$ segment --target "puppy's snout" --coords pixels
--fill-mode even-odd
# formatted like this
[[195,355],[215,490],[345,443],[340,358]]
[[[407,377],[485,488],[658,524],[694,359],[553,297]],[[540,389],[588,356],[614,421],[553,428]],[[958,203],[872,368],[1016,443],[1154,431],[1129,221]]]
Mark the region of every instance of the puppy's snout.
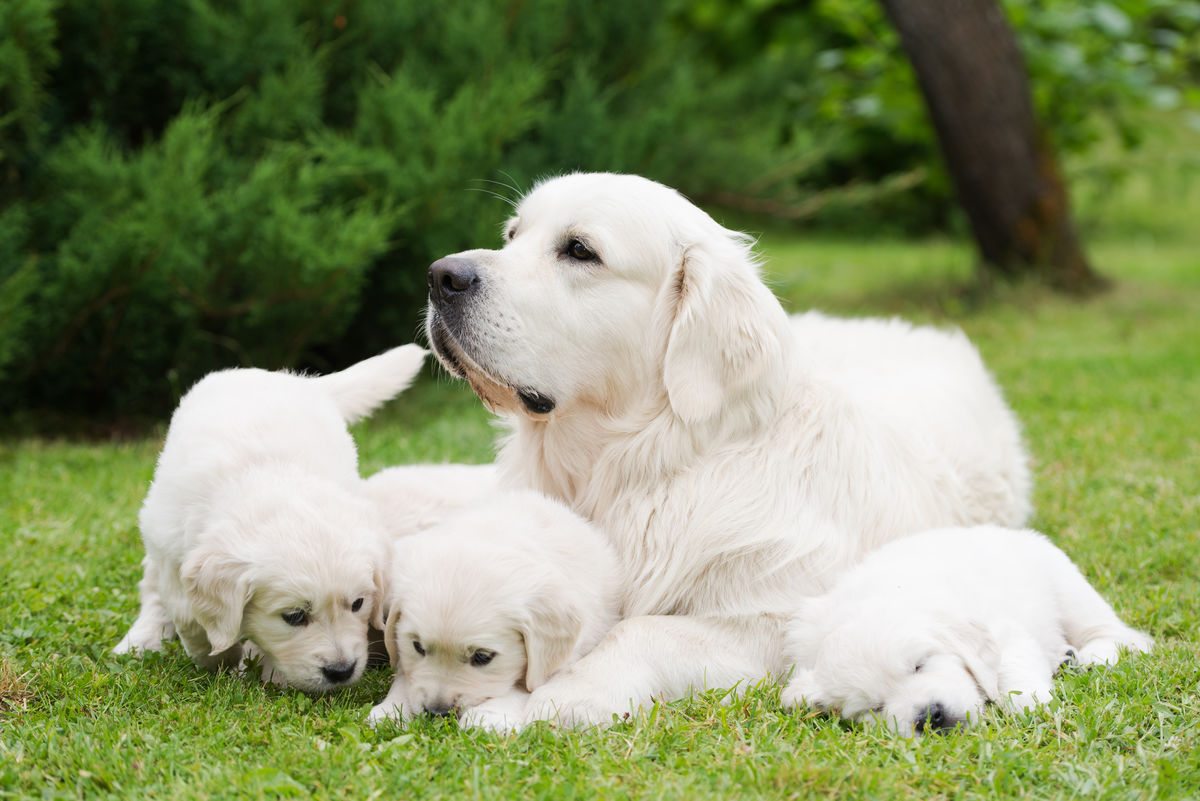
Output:
[[454,711],[454,706],[448,703],[439,701],[424,706],[424,711],[431,716],[440,717],[445,717],[451,715]]
[[326,679],[333,684],[339,684],[347,682],[352,676],[356,667],[356,661],[349,661],[322,666],[321,670]]
[[474,263],[465,259],[451,256],[439,259],[430,266],[428,273],[428,282],[431,300],[441,303],[452,303],[471,292],[478,286],[480,279]]
[[955,728],[961,721],[953,715],[940,703],[934,703],[919,712],[914,722],[916,733],[924,733],[928,731],[944,732]]

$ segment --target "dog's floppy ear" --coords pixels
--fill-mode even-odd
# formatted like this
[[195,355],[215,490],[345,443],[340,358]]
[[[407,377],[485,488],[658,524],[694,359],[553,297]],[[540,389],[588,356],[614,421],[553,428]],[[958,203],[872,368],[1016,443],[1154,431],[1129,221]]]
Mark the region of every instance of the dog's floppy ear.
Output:
[[992,632],[986,624],[980,621],[974,620],[955,625],[944,632],[943,639],[946,644],[963,662],[967,670],[990,701],[1000,701],[999,675],[1000,649]]
[[748,244],[723,229],[713,241],[687,247],[672,284],[659,302],[666,304],[670,322],[662,375],[671,407],[680,419],[688,423],[698,423],[713,417],[734,393],[750,389],[758,381],[772,372],[782,354],[776,318],[784,316],[780,305],[758,276]]
[[390,575],[391,561],[389,549],[381,547],[375,557],[373,572],[373,581],[375,594],[374,603],[372,608],[371,625],[376,629],[381,631],[385,629],[391,604],[390,591]]
[[397,627],[402,615],[398,604],[391,600],[386,611],[386,623],[382,628],[384,632],[384,640],[389,658],[390,666],[394,669],[398,667],[399,646],[396,641]]
[[205,546],[192,553],[180,567],[184,588],[196,619],[204,628],[212,649],[210,655],[217,655],[236,645],[241,640],[241,627],[244,610],[252,594],[251,565],[245,560],[233,554],[218,544]]
[[551,674],[571,655],[583,627],[583,614],[575,603],[547,589],[543,591],[535,591],[518,622],[518,628],[524,640],[527,660],[525,683],[526,689],[531,692],[546,682]]

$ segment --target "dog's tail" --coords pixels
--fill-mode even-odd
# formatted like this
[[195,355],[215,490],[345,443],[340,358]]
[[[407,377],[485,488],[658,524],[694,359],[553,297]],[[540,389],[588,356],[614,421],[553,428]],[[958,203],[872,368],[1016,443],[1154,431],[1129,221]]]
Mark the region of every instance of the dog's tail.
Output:
[[331,396],[346,422],[353,422],[371,413],[375,408],[398,394],[409,386],[421,368],[428,351],[413,343],[390,350],[357,363],[339,372],[315,378],[319,386]]

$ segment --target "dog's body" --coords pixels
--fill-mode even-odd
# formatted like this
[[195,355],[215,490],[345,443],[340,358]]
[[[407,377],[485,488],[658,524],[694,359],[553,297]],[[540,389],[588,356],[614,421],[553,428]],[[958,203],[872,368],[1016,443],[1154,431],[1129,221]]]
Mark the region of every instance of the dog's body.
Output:
[[365,664],[368,621],[379,614],[382,572],[386,569],[387,541],[373,505],[362,498],[356,449],[346,425],[405,388],[420,368],[426,352],[412,345],[397,348],[334,374],[318,378],[252,369],[225,370],[205,377],[184,396],[174,414],[139,521],[146,552],[139,618],[113,651],[156,650],[177,633],[194,662],[209,669],[240,666],[243,656],[242,640],[249,640],[264,657],[264,676],[316,693],[357,681]]
[[778,624],[801,596],[822,592],[841,571],[890,539],[933,527],[993,522],[1018,526],[1029,513],[1029,474],[1017,424],[975,351],[962,335],[882,321],[841,321],[810,313],[790,320],[760,278],[747,238],[723,228],[670,189],[635,176],[571,175],[543,183],[522,200],[507,227],[505,249],[466,251],[431,265],[428,337],[446,369],[467,380],[490,408],[508,415],[510,430],[497,460],[503,484],[539,489],[600,525],[616,546],[625,571],[624,620],[595,651],[534,692],[529,718],[558,714],[564,722],[604,722],[649,698],[675,697],[703,684],[725,686],[783,669]]
[[429,529],[462,510],[482,503],[498,490],[498,476],[494,465],[444,464],[393,465],[366,478],[363,489],[364,496],[375,504],[392,541]]
[[557,670],[591,650],[617,619],[620,582],[616,557],[602,532],[560,504],[532,491],[502,492],[448,517],[430,529],[394,541],[385,643],[397,674],[386,700],[371,711],[371,722],[387,717],[409,718],[423,711],[433,714],[466,713],[475,722],[502,728],[516,724],[527,692],[544,684]]
[[1053,674],[1070,654],[1082,665],[1116,662],[1121,647],[1136,652],[1149,651],[1151,639],[1123,623],[1064,553],[1037,532],[989,527],[927,531],[885,545],[842,576],[827,594],[805,600],[789,625],[787,655],[796,668],[782,699],[786,705],[806,704],[836,711],[851,721],[873,716],[904,734],[976,724],[986,702],[1019,709],[1050,700]]

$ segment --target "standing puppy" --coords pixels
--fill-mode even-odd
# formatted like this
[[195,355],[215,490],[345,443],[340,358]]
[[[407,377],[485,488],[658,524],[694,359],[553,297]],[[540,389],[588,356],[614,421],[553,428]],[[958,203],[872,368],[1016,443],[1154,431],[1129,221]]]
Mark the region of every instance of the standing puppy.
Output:
[[1121,648],[1136,652],[1149,651],[1151,639],[1123,623],[1064,553],[1035,531],[986,527],[929,531],[898,540],[872,553],[862,563],[842,576],[827,594],[806,600],[789,626],[788,655],[797,667],[782,697],[786,706],[804,704],[837,711],[849,721],[874,717],[905,735],[976,724],[985,703],[1020,709],[1050,700],[1053,674],[1070,654],[1082,665],[1116,662]]
[[617,620],[619,583],[616,555],[601,532],[557,502],[530,491],[501,493],[419,534],[401,538],[394,543],[385,642],[397,675],[387,698],[370,713],[371,722],[387,717],[409,718],[418,713],[461,714],[473,724],[507,729],[521,722],[527,693],[546,683],[555,672],[589,652]]
[[139,617],[113,651],[160,650],[163,640],[178,635],[191,658],[203,668],[238,667],[244,658],[243,639],[256,645],[264,660],[264,676],[309,692],[323,692],[357,681],[366,662],[368,624],[374,617],[382,627],[381,600],[388,545],[374,506],[361,497],[356,448],[346,426],[407,387],[422,365],[426,351],[408,344],[322,378],[253,369],[230,369],[206,376],[185,395],[172,418],[153,481],[138,518],[146,551]]

